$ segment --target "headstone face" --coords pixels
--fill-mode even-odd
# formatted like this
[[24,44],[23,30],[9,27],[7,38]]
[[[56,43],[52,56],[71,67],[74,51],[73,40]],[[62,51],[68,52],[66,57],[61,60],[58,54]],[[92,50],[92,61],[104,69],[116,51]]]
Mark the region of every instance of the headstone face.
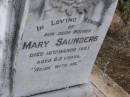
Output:
[[27,96],[38,93],[50,91],[80,84],[89,83],[89,78],[91,71],[93,65],[97,55],[105,36],[110,24],[117,4],[117,0],[26,0],[24,12],[19,32],[17,51],[14,59],[15,59],[13,66],[15,73],[13,76],[13,97]]

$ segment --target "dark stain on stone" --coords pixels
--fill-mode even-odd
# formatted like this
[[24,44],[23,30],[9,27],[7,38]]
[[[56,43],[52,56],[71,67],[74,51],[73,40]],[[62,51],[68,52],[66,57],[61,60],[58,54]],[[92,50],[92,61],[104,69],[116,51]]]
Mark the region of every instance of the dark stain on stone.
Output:
[[[40,2],[40,3],[37,8],[35,8],[32,6],[30,7],[29,12],[34,14],[38,14],[39,18],[42,16],[45,5],[45,1],[47,0],[41,0],[43,1],[39,1]],[[39,2],[35,0],[34,0],[30,2],[34,3],[36,3]]]
[[14,21],[12,20],[10,21],[15,23],[13,25],[9,25],[13,28],[11,29],[9,29],[9,33],[13,33],[9,36],[8,34],[7,37],[6,39],[9,41],[5,44],[9,45],[10,46],[6,47],[10,49],[10,56],[9,71],[9,87],[10,95],[13,96],[12,94],[13,92],[14,76],[16,72],[14,64],[14,60],[16,52],[18,38],[19,30],[21,22],[22,17],[23,15],[23,11],[25,4],[25,0],[12,0],[14,1],[10,2],[12,7],[12,11],[15,12],[15,13],[11,15],[12,17],[13,19],[14,17]]
[[[104,19],[105,14],[110,7],[111,5],[114,1],[112,0],[89,0],[91,1],[87,0],[83,0],[84,4],[84,9],[89,10],[89,7],[85,7],[89,5],[90,5],[91,8],[91,5],[93,9],[92,14],[92,16],[96,7],[96,5],[98,5],[101,1],[104,5],[103,10],[102,9],[101,17],[99,21],[100,25],[98,25],[98,27],[101,26],[102,23]],[[84,11],[85,17],[86,18],[88,18],[88,13],[86,13],[89,11],[86,11],[85,13]],[[85,3],[86,3],[86,4],[85,5]]]
[[102,23],[104,18],[104,16],[106,12],[109,8],[113,2],[113,0],[102,0],[103,4],[104,2],[104,7],[102,12],[101,15],[102,16],[100,20],[100,23]]

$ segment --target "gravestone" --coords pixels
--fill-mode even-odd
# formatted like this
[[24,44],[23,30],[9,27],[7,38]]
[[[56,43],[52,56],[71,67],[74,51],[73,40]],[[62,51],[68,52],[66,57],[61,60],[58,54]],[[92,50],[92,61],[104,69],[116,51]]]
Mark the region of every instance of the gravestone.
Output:
[[62,89],[57,91],[49,92],[42,94],[38,94],[32,95],[30,96],[37,97],[96,97],[98,96],[94,93],[93,86],[90,84],[86,84],[84,85],[80,85],[75,87],[65,88],[67,89]]
[[[8,0],[4,0],[8,2],[8,11],[10,20],[11,24],[5,24],[13,26],[6,26],[10,28],[5,35],[4,30],[2,35],[12,36],[10,37],[4,37],[9,41],[5,41],[6,45],[10,45],[5,47],[5,53],[9,59],[9,64],[7,61],[7,69],[9,73],[4,74],[2,70],[3,75],[7,75],[7,78],[4,79],[8,80],[5,86],[9,88],[10,94],[13,97],[20,97],[33,95],[41,93],[47,93],[53,91],[67,88],[71,87],[90,83],[89,77],[94,63],[97,55],[101,46],[111,22],[117,4],[117,0],[21,0],[14,1]],[[76,92],[74,93],[80,94],[80,89],[69,89]],[[4,64],[3,66],[1,62],[0,68],[3,68]],[[66,94],[64,91],[63,95]],[[50,93],[46,95],[51,95]],[[59,94],[55,94],[60,96]]]

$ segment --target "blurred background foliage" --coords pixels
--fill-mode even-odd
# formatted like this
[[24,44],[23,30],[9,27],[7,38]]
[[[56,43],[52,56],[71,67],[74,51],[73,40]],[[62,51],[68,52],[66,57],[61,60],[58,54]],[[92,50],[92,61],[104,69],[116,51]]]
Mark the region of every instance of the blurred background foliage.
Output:
[[118,7],[118,9],[119,13],[124,20],[128,20],[129,19],[130,21],[130,0],[119,0]]

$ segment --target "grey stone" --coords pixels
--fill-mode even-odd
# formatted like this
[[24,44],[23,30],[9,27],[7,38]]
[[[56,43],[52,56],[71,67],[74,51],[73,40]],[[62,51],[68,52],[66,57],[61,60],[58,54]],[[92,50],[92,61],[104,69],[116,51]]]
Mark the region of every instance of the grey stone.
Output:
[[[5,10],[0,7],[0,10],[8,13],[5,19],[6,14],[2,13],[0,15],[0,24],[1,28],[0,39],[0,74],[0,89],[1,87],[0,94],[2,96],[5,90],[7,95],[8,94],[13,97],[17,97],[26,96],[39,93],[57,90],[83,84],[89,83],[89,77],[94,63],[97,55],[104,39],[111,22],[118,0],[4,0],[6,1],[1,0],[1,5],[7,4]],[[2,97],[8,97],[7,96]]]

